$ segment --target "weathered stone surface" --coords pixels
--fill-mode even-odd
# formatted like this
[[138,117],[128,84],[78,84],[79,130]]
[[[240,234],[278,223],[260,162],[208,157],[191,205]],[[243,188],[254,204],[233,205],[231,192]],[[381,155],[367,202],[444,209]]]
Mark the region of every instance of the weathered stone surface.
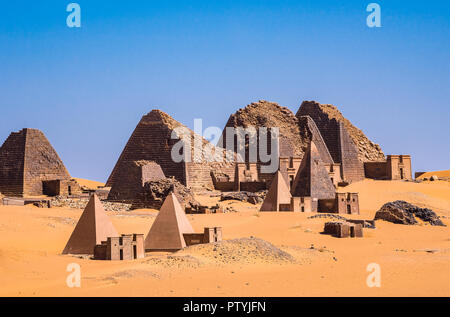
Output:
[[68,172],[58,155],[45,136],[41,131],[34,129],[24,129],[20,131],[11,133],[0,149],[0,190],[3,194],[11,196],[38,196],[44,194],[43,182],[59,180],[70,183],[72,194],[82,191],[75,181],[72,182]]
[[[292,186],[291,192],[294,197],[311,197],[314,199],[331,199],[335,198],[335,188],[321,159],[321,157],[317,148],[313,142],[311,142],[310,146],[303,159]],[[313,210],[317,210],[317,206],[313,206]]]
[[[298,120],[292,112],[292,111],[285,107],[280,106],[276,103],[262,100],[258,102],[252,103],[244,108],[240,109],[229,117],[225,127],[240,127],[244,128],[253,127],[257,129],[260,127],[270,128],[275,127],[279,128],[280,134],[280,156],[303,156],[303,153],[307,146],[307,142],[300,137],[300,130],[298,124]],[[218,144],[222,145],[223,140],[226,140],[226,129],[224,129],[221,140]],[[225,148],[226,144],[222,146]]]
[[434,175],[430,177],[430,181],[435,181],[439,180],[438,176]]
[[363,162],[378,161],[385,161],[385,156],[379,145],[368,139],[361,130],[356,127],[347,119],[343,115],[335,106],[327,104],[320,104],[314,101],[304,101],[297,113],[297,117],[305,115],[310,115],[317,125],[322,135],[326,142],[335,162],[340,162],[336,158],[336,153],[337,149],[328,133],[333,119],[338,122],[343,122],[343,124],[350,137],[358,150],[359,160]]
[[[194,152],[194,139],[196,138],[194,132],[190,130],[167,114],[159,110],[152,110],[151,112],[143,116],[127,143],[112,172],[107,182],[107,186],[112,187],[119,179],[121,174],[127,172],[127,163],[135,161],[153,161],[160,165],[166,177],[173,177],[185,186],[193,188],[213,188],[211,173],[212,170],[217,171],[223,170],[224,173],[230,173],[234,174],[234,166],[225,161],[222,163],[207,163],[200,155],[205,152],[199,153]],[[175,162],[172,157],[172,150],[180,139],[172,139],[172,136],[177,128],[185,128],[191,138],[191,145],[186,145],[186,149],[191,149],[191,162]],[[204,151],[207,145],[215,154],[216,148],[212,144],[199,136],[197,136],[203,146]]]
[[192,191],[188,188],[175,179],[162,179],[160,180],[147,182],[144,186],[144,191],[142,199],[137,202],[133,204],[133,209],[140,208],[147,208],[160,209],[163,203],[166,198],[172,191],[174,188],[174,192],[179,202],[182,206],[184,208],[188,207],[193,208],[198,208],[200,205],[195,199]]
[[417,217],[423,221],[429,223],[434,226],[445,226],[435,212],[427,208],[421,208],[404,201],[395,201],[384,204],[381,208],[376,214],[374,219],[376,220],[380,219],[391,222],[397,224],[414,225],[418,223],[415,217]]
[[[82,209],[86,208],[89,198],[70,198],[58,196],[53,198],[50,202],[51,207],[60,207],[67,208]],[[103,207],[107,211],[112,211],[116,212],[123,211],[129,211],[131,208],[131,204],[104,201],[102,200]]]
[[146,182],[160,180],[166,178],[159,164],[153,161],[139,160],[141,161],[129,161],[123,163],[123,167],[120,171],[119,177],[111,189],[108,195],[108,200],[113,201],[120,201],[129,203],[133,203],[141,199],[144,191],[144,186]]
[[245,202],[248,202],[252,204],[257,204],[262,203],[267,193],[267,191],[262,191],[254,193],[250,192],[240,191],[242,192],[225,192],[221,194],[221,201],[234,200]]

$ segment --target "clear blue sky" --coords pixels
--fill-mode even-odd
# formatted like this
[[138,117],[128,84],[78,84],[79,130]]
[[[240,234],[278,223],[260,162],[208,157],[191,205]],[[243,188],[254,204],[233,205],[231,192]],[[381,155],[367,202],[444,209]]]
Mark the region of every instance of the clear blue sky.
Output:
[[[412,154],[414,170],[431,170],[450,169],[450,1],[403,1],[399,0],[369,1],[298,1],[213,1],[150,1],[61,0],[11,1],[0,0],[0,143],[12,132],[25,127],[42,129],[62,158],[72,176],[105,181],[141,116],[154,108],[161,109],[192,128],[194,118],[202,118],[205,125],[223,127],[229,115],[239,108],[259,99],[275,101],[296,112],[302,100],[314,100],[335,105],[370,138],[381,145],[386,154]],[[66,5],[78,1],[82,10],[82,28],[72,30],[66,26]],[[380,3],[382,11],[382,28],[366,27],[366,6],[371,2]]]

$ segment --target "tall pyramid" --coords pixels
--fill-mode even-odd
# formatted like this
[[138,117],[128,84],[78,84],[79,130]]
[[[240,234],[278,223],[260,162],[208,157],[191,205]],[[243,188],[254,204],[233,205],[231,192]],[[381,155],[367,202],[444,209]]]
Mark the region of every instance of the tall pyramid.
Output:
[[0,149],[0,192],[7,195],[16,196],[35,196],[43,194],[43,181],[58,180],[70,180],[71,178],[63,163],[55,150],[41,131],[34,129],[24,129],[20,131],[11,133]]
[[[139,161],[153,161],[160,165],[165,176],[169,178],[173,177],[183,185],[194,188],[201,187],[206,187],[213,188],[211,173],[213,165],[206,162],[195,162],[193,149],[194,143],[194,132],[188,129],[191,136],[191,162],[175,162],[172,158],[172,149],[179,140],[171,138],[173,131],[179,127],[186,127],[167,114],[159,110],[152,110],[151,112],[143,116],[128,141],[113,170],[107,182],[107,186],[114,187],[115,183],[119,181],[121,174],[127,173],[130,162]],[[201,139],[203,146],[208,146],[214,149],[216,148],[204,138]],[[232,171],[232,165],[228,164],[228,169]],[[216,165],[225,167],[225,163]]]
[[95,245],[99,244],[103,241],[106,241],[108,237],[117,237],[119,236],[117,232],[109,218],[106,214],[101,202],[95,193],[93,194],[90,199],[68,241],[63,251],[63,254],[93,254]]
[[374,143],[367,138],[362,131],[357,128],[348,120],[343,116],[335,106],[331,105],[324,105],[314,101],[304,101],[301,105],[296,115],[298,119],[302,116],[310,116],[316,124],[322,136],[334,162],[341,164],[341,172],[343,180],[347,182],[352,182],[359,181],[364,179],[364,167],[363,162],[378,161],[385,161],[385,156],[378,144]]
[[326,164],[330,164],[330,165],[334,163],[333,159],[323,138],[315,122],[311,117],[306,115],[307,116],[299,116],[298,121],[300,132],[302,138],[309,141],[305,149],[305,153],[309,147],[309,143],[312,141],[316,146],[319,152],[322,162]]
[[273,179],[269,190],[261,207],[260,211],[280,211],[279,204],[289,205],[291,201],[291,194],[288,186],[285,181],[285,179],[282,175],[280,171],[278,171]]
[[151,251],[177,251],[187,246],[183,235],[185,233],[194,233],[194,231],[178,201],[178,200],[173,192],[168,195],[161,208],[145,240],[145,249]]
[[309,148],[305,154],[296,176],[294,180],[291,192],[292,196],[297,197],[311,197],[313,202],[313,210],[315,210],[318,199],[331,199],[335,198],[335,188],[322,161],[318,150],[314,142],[311,142]]

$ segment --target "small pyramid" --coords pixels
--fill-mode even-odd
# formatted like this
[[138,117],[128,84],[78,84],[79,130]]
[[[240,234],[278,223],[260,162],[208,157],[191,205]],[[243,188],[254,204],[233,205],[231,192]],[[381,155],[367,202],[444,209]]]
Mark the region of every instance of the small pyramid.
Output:
[[309,147],[306,152],[296,176],[294,180],[291,192],[292,196],[297,197],[310,197],[314,199],[331,199],[335,198],[335,188],[325,167],[318,150],[314,142],[311,142]]
[[79,220],[71,236],[64,249],[63,254],[93,254],[95,245],[99,244],[103,241],[106,241],[108,237],[118,237],[119,235],[113,225],[106,213],[99,199],[96,194],[93,194],[90,199]]
[[183,235],[185,233],[195,233],[174,193],[173,192],[168,195],[163,204],[145,240],[145,249],[152,251],[177,251],[187,246]]
[[280,171],[278,171],[271,184],[270,188],[262,205],[260,211],[279,211],[279,204],[290,204],[291,200],[291,194],[288,186],[285,181],[285,180]]
[[33,196],[43,195],[43,181],[52,180],[71,180],[70,175],[57,153],[41,130],[25,128],[18,132],[11,133],[0,148],[0,192],[13,196]]

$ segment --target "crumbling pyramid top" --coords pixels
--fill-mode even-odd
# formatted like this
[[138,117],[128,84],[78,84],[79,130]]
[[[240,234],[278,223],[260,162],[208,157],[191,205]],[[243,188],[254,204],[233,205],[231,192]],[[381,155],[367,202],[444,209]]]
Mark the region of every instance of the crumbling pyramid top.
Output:
[[194,231],[186,216],[186,215],[174,193],[168,195],[161,208],[145,240],[145,249],[155,251],[175,251],[186,247],[186,245],[183,234],[188,233],[194,233]]
[[261,207],[260,211],[279,211],[279,204],[290,204],[291,198],[291,194],[288,186],[285,181],[285,180],[280,171],[278,171],[273,179],[269,190]]
[[335,197],[335,188],[322,161],[318,150],[314,142],[311,142],[309,148],[304,157],[294,180],[291,192],[293,197],[310,197],[320,199],[331,199]]
[[361,130],[356,127],[347,119],[343,115],[335,106],[328,104],[321,104],[315,101],[304,101],[301,105],[296,115],[298,117],[306,115],[310,116],[314,120],[322,134],[333,157],[333,149],[334,145],[329,139],[328,130],[330,125],[330,121],[334,120],[340,122],[342,122],[350,137],[358,150],[359,160],[363,162],[376,161],[381,161],[385,160],[385,156],[379,145],[369,140]]
[[[309,142],[303,139],[299,132],[298,120],[290,109],[281,106],[276,103],[261,100],[258,102],[252,103],[241,109],[240,109],[229,117],[225,127],[243,127],[241,128],[253,127],[257,128],[262,127],[270,128],[275,127],[279,128],[280,132],[280,156],[303,156],[303,152]],[[218,142],[221,145],[226,134],[224,129],[222,136],[222,139]]]
[[119,236],[108,216],[107,216],[102,204],[96,194],[93,194],[90,199],[80,218],[63,251],[63,254],[93,254],[95,245],[99,244],[103,241],[106,241],[108,237],[117,237]]

